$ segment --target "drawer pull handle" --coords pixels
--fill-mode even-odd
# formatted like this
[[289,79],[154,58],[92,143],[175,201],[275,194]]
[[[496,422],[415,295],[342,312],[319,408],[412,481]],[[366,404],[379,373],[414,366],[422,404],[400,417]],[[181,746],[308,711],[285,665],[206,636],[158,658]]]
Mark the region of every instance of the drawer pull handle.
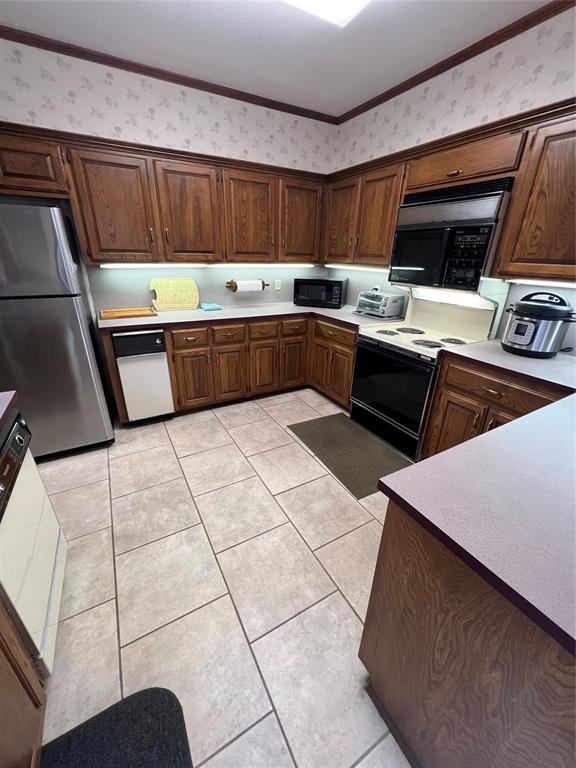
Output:
[[193,336],[188,336],[183,339],[187,342],[193,342],[197,340],[197,337]]
[[334,336],[336,335],[334,331],[328,330],[327,332],[329,335]]
[[259,329],[257,332],[260,334],[267,334],[271,333],[271,329]]
[[488,423],[486,431],[490,431],[494,426],[495,422],[494,418],[491,418]]
[[460,175],[462,172],[462,170],[460,169],[456,169],[446,173],[447,177],[452,177]]
[[477,425],[479,417],[479,413],[478,411],[475,415],[472,426],[473,429],[475,429]]
[[505,395],[503,393],[493,389],[486,387],[482,387],[483,391],[488,395],[499,398],[501,398]]
[[233,332],[224,332],[223,335],[224,337],[229,338],[236,338],[238,334]]

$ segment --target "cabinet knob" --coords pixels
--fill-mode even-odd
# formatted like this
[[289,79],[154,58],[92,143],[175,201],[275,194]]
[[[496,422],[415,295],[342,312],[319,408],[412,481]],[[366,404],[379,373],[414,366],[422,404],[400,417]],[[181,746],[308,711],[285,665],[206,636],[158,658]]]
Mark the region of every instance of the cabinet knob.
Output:
[[167,227],[165,227],[165,235],[166,243],[169,244],[170,242],[170,238],[169,231]]
[[479,413],[478,411],[475,415],[472,426],[473,429],[475,429],[477,425],[479,418]]
[[152,244],[155,244],[155,236],[154,231],[152,227],[149,227],[149,232],[150,240]]
[[494,426],[495,422],[494,418],[491,418],[488,423],[487,426],[486,431],[490,431]]

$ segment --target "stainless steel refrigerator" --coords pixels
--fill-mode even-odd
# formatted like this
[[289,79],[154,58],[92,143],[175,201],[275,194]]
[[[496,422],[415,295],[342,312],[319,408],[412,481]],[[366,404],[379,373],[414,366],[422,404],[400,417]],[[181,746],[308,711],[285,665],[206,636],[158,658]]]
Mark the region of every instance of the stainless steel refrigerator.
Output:
[[54,201],[9,201],[0,199],[0,390],[16,389],[20,409],[32,432],[31,449],[35,457],[109,441],[114,437],[89,328],[89,313],[83,295],[83,283],[79,265],[74,258],[75,247],[68,223],[65,204]]

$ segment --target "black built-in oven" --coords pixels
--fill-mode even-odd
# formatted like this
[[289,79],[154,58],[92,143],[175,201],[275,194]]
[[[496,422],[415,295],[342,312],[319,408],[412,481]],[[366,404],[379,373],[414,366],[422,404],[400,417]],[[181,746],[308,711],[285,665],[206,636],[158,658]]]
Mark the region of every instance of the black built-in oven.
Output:
[[348,280],[334,280],[322,278],[316,278],[308,279],[296,278],[294,281],[294,304],[301,306],[330,308],[337,309],[341,308],[346,302],[347,286]]
[[477,291],[482,275],[488,272],[495,249],[507,202],[507,193],[511,186],[511,178],[406,195],[400,208],[391,261],[389,280],[393,283],[428,286]]
[[425,360],[410,352],[394,349],[385,343],[360,336],[357,343],[351,402],[351,417],[381,437],[404,454],[413,459],[417,459],[427,402],[431,392],[436,370],[435,362]]

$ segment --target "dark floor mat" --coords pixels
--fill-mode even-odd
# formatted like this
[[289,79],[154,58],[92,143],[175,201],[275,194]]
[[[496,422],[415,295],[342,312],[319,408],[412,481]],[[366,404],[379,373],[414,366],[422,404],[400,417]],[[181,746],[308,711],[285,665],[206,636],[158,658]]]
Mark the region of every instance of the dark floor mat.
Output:
[[151,688],[131,695],[51,742],[42,747],[40,768],[192,768],[186,728],[180,703],[173,693],[165,689]]
[[289,425],[289,427],[353,494],[359,500],[377,491],[377,483],[379,478],[411,465],[411,461],[390,446],[377,436],[343,414],[341,413]]

